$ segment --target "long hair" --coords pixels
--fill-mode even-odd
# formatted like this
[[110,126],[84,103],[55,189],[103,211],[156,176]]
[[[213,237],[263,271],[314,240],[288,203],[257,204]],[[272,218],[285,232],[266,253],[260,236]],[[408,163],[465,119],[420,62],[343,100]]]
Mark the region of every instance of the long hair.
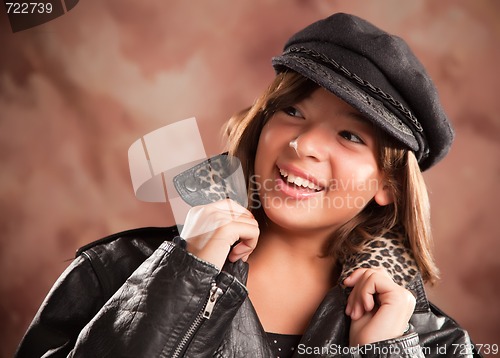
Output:
[[[336,230],[326,245],[324,254],[335,257],[338,262],[342,262],[351,255],[359,251],[364,242],[375,237],[391,236],[400,239],[412,252],[424,281],[434,283],[438,277],[438,271],[431,254],[430,206],[426,187],[421,172],[414,154],[397,143],[375,126],[378,155],[378,166],[394,199],[393,203],[381,207],[373,200],[358,214]],[[318,86],[304,77],[292,71],[278,74],[267,90],[258,98],[252,106],[234,115],[228,122],[225,128],[228,139],[228,152],[241,160],[247,183],[250,203],[259,199],[250,194],[257,192],[253,187],[254,164],[259,138],[263,127],[273,114],[300,101],[310,95]],[[251,204],[252,211],[261,225],[265,224],[265,215],[261,206]]]

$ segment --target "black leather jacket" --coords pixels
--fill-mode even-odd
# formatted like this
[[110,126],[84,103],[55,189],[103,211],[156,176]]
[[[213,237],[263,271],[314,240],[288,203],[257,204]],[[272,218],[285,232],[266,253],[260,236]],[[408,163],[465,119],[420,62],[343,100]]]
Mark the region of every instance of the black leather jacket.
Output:
[[[188,253],[171,241],[178,231],[173,227],[136,229],[105,238],[80,249],[75,259],[56,282],[34,319],[16,353],[17,357],[255,357],[270,358],[272,354],[263,329],[248,297],[245,285],[248,269],[245,263],[226,264],[222,271]],[[318,308],[296,351],[295,357],[409,357],[438,356],[469,357],[478,356],[465,331],[427,300],[420,276],[408,288],[417,296],[417,305],[411,320],[411,331],[402,337],[352,349],[348,348],[349,319],[344,313],[347,294],[339,285],[332,288]]]

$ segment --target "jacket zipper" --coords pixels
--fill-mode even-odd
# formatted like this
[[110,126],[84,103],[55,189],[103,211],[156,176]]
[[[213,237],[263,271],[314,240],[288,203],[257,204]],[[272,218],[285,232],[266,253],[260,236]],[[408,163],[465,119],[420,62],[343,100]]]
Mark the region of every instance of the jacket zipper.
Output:
[[176,358],[181,357],[187,346],[204,321],[210,319],[212,312],[217,301],[220,296],[223,292],[216,284],[214,281],[212,284],[208,299],[203,309],[201,309],[196,317],[180,341],[173,353],[172,358]]

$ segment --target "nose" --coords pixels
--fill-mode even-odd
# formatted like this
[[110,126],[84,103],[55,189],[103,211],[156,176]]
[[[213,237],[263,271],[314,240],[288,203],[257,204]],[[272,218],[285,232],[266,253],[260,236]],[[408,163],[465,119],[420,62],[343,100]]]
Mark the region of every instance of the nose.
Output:
[[333,141],[331,134],[327,129],[320,126],[315,126],[302,131],[298,137],[290,142],[290,147],[292,147],[300,158],[309,158],[318,161],[322,161],[327,159],[330,152]]

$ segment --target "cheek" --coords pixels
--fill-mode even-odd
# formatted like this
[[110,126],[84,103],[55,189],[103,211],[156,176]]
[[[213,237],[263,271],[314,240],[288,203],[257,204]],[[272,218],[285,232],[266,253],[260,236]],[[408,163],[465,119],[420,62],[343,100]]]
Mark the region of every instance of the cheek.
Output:
[[366,158],[366,160],[350,160],[346,158],[343,162],[343,175],[340,175],[340,185],[353,195],[357,195],[365,197],[373,196],[377,191],[381,185],[380,174],[376,162],[370,158]]
[[375,163],[365,163],[367,164],[358,165],[353,172],[353,178],[359,182],[360,183],[366,182],[367,181],[371,181],[376,180],[377,182],[379,178],[379,174]]
[[255,161],[255,170],[256,174],[260,174],[264,168],[265,164],[271,165],[276,160],[279,150],[282,145],[280,139],[279,133],[271,124],[266,124],[263,129],[260,135],[258,143]]
[[268,146],[266,138],[265,131],[263,130],[259,138],[257,148],[254,165],[254,173],[257,179],[261,177],[263,173],[264,167],[263,167],[266,162],[264,158],[266,158],[268,150]]
[[274,119],[270,119],[264,126],[260,134],[259,141],[259,146],[263,146],[268,147],[272,146],[276,141],[279,141],[280,137],[280,133],[282,133],[281,127],[276,125],[273,120]]

